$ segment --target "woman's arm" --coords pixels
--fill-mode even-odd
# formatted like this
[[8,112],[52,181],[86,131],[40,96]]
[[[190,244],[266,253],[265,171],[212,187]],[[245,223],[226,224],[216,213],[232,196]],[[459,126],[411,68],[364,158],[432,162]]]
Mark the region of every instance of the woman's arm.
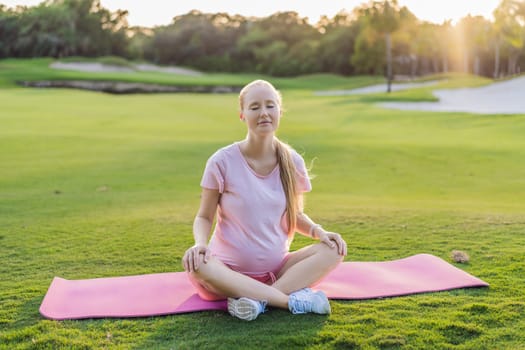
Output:
[[300,201],[300,211],[297,216],[296,227],[296,231],[306,236],[310,237],[314,239],[319,239],[323,243],[327,244],[331,248],[337,247],[339,254],[345,256],[347,253],[347,247],[346,243],[340,234],[324,230],[321,225],[317,224],[309,217],[303,211],[303,197],[301,194]]
[[204,255],[204,263],[206,263],[209,257],[210,252],[207,246],[219,200],[220,194],[218,190],[215,190],[203,188],[201,196],[201,200],[199,209],[193,224],[193,232],[195,244],[186,251],[183,258],[183,264],[186,271],[190,272],[198,270],[200,262],[199,259],[199,255]]

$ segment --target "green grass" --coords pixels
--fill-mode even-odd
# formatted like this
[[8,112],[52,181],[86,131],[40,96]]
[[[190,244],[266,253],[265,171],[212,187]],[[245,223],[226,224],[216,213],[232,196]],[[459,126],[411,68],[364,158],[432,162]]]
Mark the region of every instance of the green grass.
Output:
[[[413,112],[380,109],[362,97],[314,97],[309,89],[338,88],[343,83],[360,85],[363,81],[323,76],[288,79],[283,92],[286,109],[279,136],[293,145],[312,165],[314,191],[307,196],[307,213],[327,228],[342,233],[349,245],[348,261],[396,259],[419,253],[430,253],[448,260],[451,250],[463,250],[470,255],[470,263],[456,265],[491,284],[490,288],[457,290],[378,300],[333,301],[331,316],[295,315],[276,309],[247,324],[219,311],[135,319],[108,319],[58,322],[42,319],[37,310],[54,275],[74,279],[176,271],[182,271],[181,256],[192,242],[191,225],[199,203],[199,183],[205,161],[217,148],[244,137],[244,125],[238,121],[235,95],[174,94],[118,96],[73,90],[16,88],[11,82],[22,70],[39,78],[45,69],[39,61],[1,61],[0,124],[0,349],[230,349],[234,348],[337,349],[524,349],[525,339],[525,165],[525,115],[511,116]],[[310,243],[306,238],[296,237],[293,250]],[[250,77],[230,75],[225,80],[243,82]],[[406,98],[419,99],[420,90],[405,92]],[[199,83],[221,80],[205,75]]]

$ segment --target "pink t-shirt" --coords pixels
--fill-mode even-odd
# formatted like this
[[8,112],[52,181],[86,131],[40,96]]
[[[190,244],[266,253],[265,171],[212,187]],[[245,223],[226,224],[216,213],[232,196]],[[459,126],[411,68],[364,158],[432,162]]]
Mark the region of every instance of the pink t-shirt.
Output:
[[[235,270],[245,274],[262,274],[275,271],[279,268],[289,248],[289,242],[287,232],[287,222],[285,214],[286,206],[286,200],[280,177],[279,165],[267,176],[259,175],[250,167],[241,152],[239,143],[236,142],[219,150],[208,159],[201,183],[202,188],[216,189],[221,193],[217,213],[217,222],[209,246],[212,254]],[[296,152],[292,150],[292,156],[297,169],[297,182],[299,191],[304,192],[312,190],[303,158]]]

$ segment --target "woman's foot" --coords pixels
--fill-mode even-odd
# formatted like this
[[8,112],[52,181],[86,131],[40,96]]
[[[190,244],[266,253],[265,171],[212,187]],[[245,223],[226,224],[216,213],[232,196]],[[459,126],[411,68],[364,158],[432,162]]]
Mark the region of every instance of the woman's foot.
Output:
[[320,291],[314,292],[309,288],[304,288],[289,295],[289,303],[288,301],[289,310],[294,314],[314,313],[321,314],[330,314],[331,310],[329,301],[324,292]]
[[248,321],[255,320],[259,314],[265,312],[266,302],[262,301],[257,301],[246,297],[242,297],[237,299],[232,298],[228,298],[228,311],[231,315],[240,319]]

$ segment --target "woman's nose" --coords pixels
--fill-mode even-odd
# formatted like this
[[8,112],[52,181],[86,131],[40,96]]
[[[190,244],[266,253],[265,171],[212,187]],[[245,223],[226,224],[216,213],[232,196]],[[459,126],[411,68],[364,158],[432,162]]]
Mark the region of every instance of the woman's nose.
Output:
[[262,107],[260,111],[260,114],[264,116],[268,116],[269,114],[269,109],[265,107]]

